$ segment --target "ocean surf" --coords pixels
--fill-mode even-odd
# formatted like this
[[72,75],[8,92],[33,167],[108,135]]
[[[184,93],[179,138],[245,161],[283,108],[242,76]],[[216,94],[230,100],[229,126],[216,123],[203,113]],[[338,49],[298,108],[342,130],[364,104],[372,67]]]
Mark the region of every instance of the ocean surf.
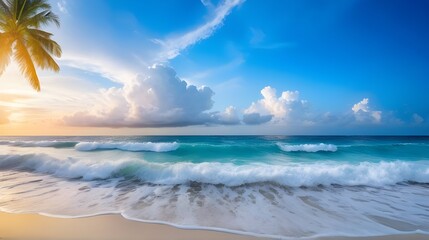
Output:
[[8,212],[39,213],[67,217],[76,217],[109,213],[120,213],[128,219],[169,223],[176,226],[215,229],[222,229],[266,236],[298,238],[304,237],[337,235],[352,236],[369,236],[408,233],[429,233],[429,137],[303,137],[265,136],[193,137],[166,136],[156,137],[0,137],[0,210]]

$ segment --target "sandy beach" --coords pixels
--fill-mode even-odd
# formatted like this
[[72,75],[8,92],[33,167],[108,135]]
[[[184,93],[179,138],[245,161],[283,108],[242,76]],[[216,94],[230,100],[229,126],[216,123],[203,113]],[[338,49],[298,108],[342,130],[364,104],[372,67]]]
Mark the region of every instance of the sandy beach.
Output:
[[[5,240],[16,240],[20,239],[37,240],[74,240],[78,239],[93,240],[97,239],[110,240],[122,239],[125,240],[143,239],[158,240],[202,240],[246,240],[269,239],[214,231],[200,230],[189,230],[181,229],[166,225],[160,224],[145,223],[128,220],[119,215],[103,215],[92,217],[70,219],[49,217],[35,214],[20,214],[0,213],[0,239]],[[326,240],[330,239],[341,240],[398,240],[402,239],[415,240],[422,240],[429,239],[429,235],[411,234],[406,234],[402,235],[394,235],[375,237],[332,237],[314,238],[318,240]]]
[[67,219],[69,218],[60,218],[48,217],[35,214],[18,214],[0,213],[0,240],[22,239],[41,240],[65,240],[78,239],[93,240],[97,239],[112,240],[121,239],[126,240],[149,239],[154,240],[173,239],[194,240],[201,239],[214,240],[221,239],[226,240],[228,239],[241,240],[262,239],[253,237],[213,231],[195,230],[185,230],[166,225],[146,223],[128,220],[119,215],[103,215],[92,217]]

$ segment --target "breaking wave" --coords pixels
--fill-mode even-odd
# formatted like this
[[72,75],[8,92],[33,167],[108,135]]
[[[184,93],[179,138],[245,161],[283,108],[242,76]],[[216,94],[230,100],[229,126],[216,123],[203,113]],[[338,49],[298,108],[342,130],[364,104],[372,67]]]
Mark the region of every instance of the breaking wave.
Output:
[[144,151],[161,152],[165,152],[177,150],[179,148],[179,144],[176,142],[160,142],[156,143],[152,142],[81,142],[75,145],[75,149],[79,151],[83,151],[106,150],[111,150],[115,149],[125,151]]
[[180,145],[176,142],[116,142],[112,141],[108,142],[84,142],[62,141],[46,141],[42,140],[40,141],[0,141],[0,145],[5,145],[21,147],[42,147],[65,148],[74,148],[79,151],[109,150],[113,150],[115,149],[125,151],[141,151],[164,152],[173,151],[177,149]]
[[318,144],[307,144],[293,145],[289,145],[278,143],[277,144],[282,151],[289,152],[318,152],[322,151],[327,152],[336,152],[338,147],[332,144],[326,144],[322,143]]
[[212,184],[222,184],[228,186],[238,186],[246,184],[269,182],[292,187],[326,185],[336,184],[350,186],[359,185],[376,186],[389,185],[408,181],[424,183],[429,183],[429,165],[428,161],[406,162],[402,161],[373,163],[363,162],[357,164],[328,162],[324,163],[290,163],[286,165],[255,164],[245,165],[237,165],[229,163],[206,162],[200,163],[181,162],[177,163],[154,163],[139,159],[133,160],[99,161],[91,161],[74,158],[58,159],[45,154],[28,154],[24,155],[0,155],[0,169],[9,169],[41,173],[63,178],[80,178],[84,180],[109,179],[109,178],[126,177],[137,178],[143,181],[158,184],[182,184],[190,182],[196,182]]

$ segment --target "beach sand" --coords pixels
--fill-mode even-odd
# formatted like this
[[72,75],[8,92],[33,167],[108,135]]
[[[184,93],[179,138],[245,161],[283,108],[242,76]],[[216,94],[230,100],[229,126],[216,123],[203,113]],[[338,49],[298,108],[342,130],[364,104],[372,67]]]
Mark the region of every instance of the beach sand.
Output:
[[[249,240],[264,239],[255,237],[227,233],[214,231],[200,230],[188,230],[180,229],[170,226],[161,224],[145,223],[128,220],[119,215],[102,215],[93,217],[77,218],[72,219],[48,217],[35,214],[20,214],[0,213],[0,240],[45,240],[93,240],[97,239],[110,240],[167,240]],[[416,240],[425,240],[429,239],[429,235],[411,234],[401,235],[374,237],[338,237],[316,238],[319,240],[325,240],[329,239],[340,240],[397,240],[401,239]]]

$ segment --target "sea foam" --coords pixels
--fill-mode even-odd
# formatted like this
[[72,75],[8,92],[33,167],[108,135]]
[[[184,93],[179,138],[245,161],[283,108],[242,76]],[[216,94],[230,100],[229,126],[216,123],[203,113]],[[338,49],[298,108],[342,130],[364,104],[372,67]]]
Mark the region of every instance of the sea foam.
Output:
[[156,143],[152,142],[80,142],[75,145],[75,149],[79,151],[107,150],[112,150],[114,149],[126,151],[144,151],[161,152],[165,152],[177,150],[179,148],[179,144],[176,142],[160,142]]
[[[111,213],[120,213],[128,219],[166,223],[181,227],[234,231],[279,239],[308,239],[333,236],[371,236],[410,233],[429,234],[429,223],[427,198],[429,194],[429,174],[428,137],[273,137],[249,136],[243,137],[173,136],[110,137],[27,137],[1,138],[0,143],[0,207],[2,211],[25,213],[40,213],[58,216],[75,217]],[[179,150],[171,153],[135,153],[117,144],[140,143],[175,143]],[[87,143],[88,150],[80,151],[74,148],[79,143]],[[337,153],[323,151],[336,147]],[[281,145],[285,148],[288,152],[281,152]],[[107,149],[105,143],[112,143]]]
[[326,185],[335,184],[351,186],[357,185],[378,186],[394,184],[409,181],[424,183],[429,183],[429,165],[428,161],[412,162],[405,162],[401,161],[372,163],[368,162],[362,162],[357,164],[343,163],[291,163],[283,165],[258,164],[240,165],[213,162],[195,163],[184,162],[176,163],[156,163],[139,159],[131,160],[97,161],[84,160],[77,158],[58,159],[45,154],[27,154],[25,155],[0,155],[0,169],[13,169],[41,173],[66,178],[81,178],[85,180],[105,179],[121,177],[128,177],[137,178],[143,181],[158,184],[182,184],[190,182],[197,182],[211,184],[222,184],[228,186],[238,186],[246,184],[269,182],[292,187]]
[[44,147],[67,148],[74,148],[79,151],[109,150],[135,151],[141,151],[164,152],[173,151],[179,148],[179,143],[175,142],[116,142],[112,141],[100,142],[95,141],[93,142],[83,142],[61,141],[55,141],[41,140],[39,141],[0,141],[0,145],[5,145],[21,147]]
[[24,147],[54,147],[63,146],[71,144],[73,145],[77,143],[76,142],[58,141],[54,140],[52,141],[46,140],[42,140],[40,141],[0,141],[0,145],[6,145]]
[[280,143],[276,143],[282,151],[289,152],[318,152],[322,151],[329,152],[333,152],[337,151],[337,146],[336,146],[332,144],[326,144],[322,143],[318,144],[308,144],[292,145],[288,145]]

